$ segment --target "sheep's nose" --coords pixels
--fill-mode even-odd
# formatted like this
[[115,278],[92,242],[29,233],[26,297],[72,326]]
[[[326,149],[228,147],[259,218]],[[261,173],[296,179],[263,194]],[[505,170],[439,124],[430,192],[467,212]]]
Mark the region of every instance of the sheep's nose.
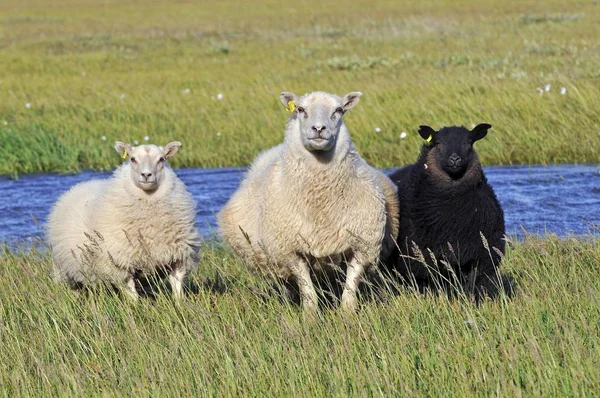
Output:
[[323,125],[314,125],[313,124],[312,129],[319,134],[327,128]]
[[152,173],[141,173],[141,176],[146,180],[148,180],[151,176],[152,178]]
[[460,166],[461,161],[461,157],[459,156],[455,153],[453,153],[449,158],[449,165],[452,166]]

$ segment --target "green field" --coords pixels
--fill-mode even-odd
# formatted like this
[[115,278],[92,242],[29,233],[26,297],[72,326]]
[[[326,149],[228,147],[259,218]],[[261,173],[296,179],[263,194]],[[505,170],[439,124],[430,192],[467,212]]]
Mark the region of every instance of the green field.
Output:
[[[0,174],[113,168],[120,162],[110,145],[116,140],[164,143],[178,138],[185,147],[174,163],[175,167],[247,165],[259,151],[281,141],[287,116],[277,97],[284,90],[300,93],[323,89],[340,95],[357,90],[364,92],[360,105],[345,119],[361,154],[376,167],[389,167],[414,161],[420,142],[416,130],[420,124],[441,125],[489,123],[495,126],[486,139],[477,145],[485,164],[599,162],[600,44],[600,3],[596,1],[416,1],[412,2],[356,0],[349,2],[313,0],[284,3],[272,0],[248,1],[168,1],[6,0],[0,3]],[[542,95],[536,90],[548,84],[551,90]]]
[[453,299],[403,290],[396,297],[381,295],[378,301],[361,300],[363,306],[356,315],[344,315],[338,310],[324,310],[318,318],[305,319],[300,308],[282,302],[227,252],[217,247],[205,249],[206,255],[192,279],[196,289],[178,305],[171,301],[169,291],[158,295],[156,302],[145,298],[136,303],[107,292],[85,295],[52,283],[47,275],[51,266],[47,255],[35,252],[28,254],[3,251],[0,261],[0,396],[92,396],[125,394],[129,396],[571,396],[594,396],[600,389],[600,281],[598,274],[599,242],[551,239],[542,241],[531,239],[508,250],[503,273],[516,281],[516,296],[484,302],[478,306],[463,298]]
[[[281,91],[364,92],[360,103],[345,119],[360,153],[376,167],[391,167],[414,161],[421,143],[417,126],[491,123],[494,129],[476,146],[484,164],[600,163],[600,1],[376,1],[204,1],[60,0],[0,1],[0,175],[40,172],[75,172],[85,168],[112,169],[122,161],[112,148],[114,140],[158,143],[179,140],[185,145],[172,162],[175,167],[247,165],[261,150],[281,142],[287,115],[277,97]],[[548,396],[595,396],[600,389],[600,240],[596,237],[528,239],[510,245],[501,272],[516,285],[514,294],[476,304],[463,295],[453,299],[397,286],[382,289],[377,297],[361,296],[361,309],[353,316],[328,308],[314,318],[306,318],[299,307],[284,301],[217,242],[206,243],[199,269],[192,274],[192,289],[181,303],[174,303],[167,292],[133,303],[111,291],[76,292],[50,281],[50,253],[33,248],[0,246],[0,396]]]

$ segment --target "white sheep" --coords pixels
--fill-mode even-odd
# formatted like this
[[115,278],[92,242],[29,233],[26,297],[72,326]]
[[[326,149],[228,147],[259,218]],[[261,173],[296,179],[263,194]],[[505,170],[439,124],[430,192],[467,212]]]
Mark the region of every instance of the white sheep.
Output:
[[85,284],[97,281],[109,282],[121,287],[134,298],[138,297],[134,280],[138,274],[151,274],[157,271],[167,271],[175,298],[181,297],[183,285],[192,269],[197,266],[200,238],[195,226],[196,204],[183,183],[166,164],[166,160],[172,157],[180,148],[181,142],[172,142],[162,147],[151,145],[132,146],[116,141],[115,148],[123,158],[129,157],[129,161],[118,168],[109,180],[95,180],[78,184],[59,198],[48,219],[47,239],[52,248],[54,277],[56,281],[66,282],[72,285]]
[[399,211],[395,186],[384,174],[368,165],[357,153],[342,116],[357,104],[362,93],[353,91],[342,98],[323,92],[315,92],[299,97],[289,92],[283,92],[279,99],[293,112],[288,122],[284,143],[263,152],[254,161],[243,182],[219,214],[219,227],[224,240],[246,261],[267,274],[285,279],[292,278],[298,283],[304,309],[312,312],[318,307],[317,296],[310,274],[311,268],[323,268],[326,264],[338,266],[345,260],[347,265],[346,280],[342,295],[342,308],[355,312],[357,305],[356,294],[363,271],[391,253],[397,236]]

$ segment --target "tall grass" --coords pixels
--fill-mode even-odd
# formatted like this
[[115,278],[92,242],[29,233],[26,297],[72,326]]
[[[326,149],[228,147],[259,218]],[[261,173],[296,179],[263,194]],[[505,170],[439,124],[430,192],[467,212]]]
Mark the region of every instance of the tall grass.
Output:
[[492,133],[477,146],[486,164],[596,162],[600,160],[598,68],[600,61],[600,14],[594,2],[567,3],[558,0],[509,2],[483,1],[396,2],[355,0],[350,3],[311,0],[283,4],[266,0],[253,2],[211,1],[192,3],[114,1],[104,2],[66,0],[58,4],[32,0],[7,0],[0,5],[0,174],[113,168],[120,160],[110,146],[115,140],[165,142],[179,138],[185,146],[174,165],[207,167],[248,164],[259,151],[281,141],[286,115],[276,96],[283,90],[301,93],[319,89],[342,94],[358,89],[364,93],[360,105],[345,118],[362,155],[377,167],[389,167],[413,161],[420,144],[416,129],[419,124],[434,125],[492,123]]
[[383,295],[377,300],[363,300],[358,315],[345,315],[335,309],[323,311],[315,319],[306,319],[300,308],[280,299],[218,244],[207,244],[199,270],[191,276],[194,288],[180,304],[172,302],[168,288],[154,300],[143,299],[135,304],[106,290],[87,294],[53,284],[49,277],[50,262],[47,253],[34,250],[17,252],[4,248],[0,260],[0,396],[92,395],[179,396],[205,395],[284,396],[376,395],[443,396],[574,396],[593,395],[600,390],[600,281],[598,274],[600,242],[592,238],[579,240],[551,238],[544,240],[531,238],[509,247],[502,272],[516,282],[516,293],[510,300],[505,296],[477,305],[465,299],[421,294],[401,287],[399,295]]

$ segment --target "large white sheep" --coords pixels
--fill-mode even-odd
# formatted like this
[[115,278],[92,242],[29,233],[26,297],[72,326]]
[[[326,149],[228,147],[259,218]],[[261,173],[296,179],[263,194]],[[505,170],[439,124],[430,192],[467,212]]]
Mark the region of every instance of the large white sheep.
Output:
[[172,142],[162,147],[151,145],[132,146],[117,141],[114,149],[125,158],[129,155],[129,161],[118,168],[109,180],[95,180],[78,184],[62,196],[55,205],[48,219],[47,239],[52,248],[55,280],[75,285],[103,281],[122,287],[134,298],[138,297],[134,281],[137,274],[152,274],[158,271],[167,271],[173,292],[177,299],[182,295],[182,287],[190,271],[197,265],[200,238],[195,227],[196,204],[183,183],[166,164],[166,160],[172,157],[180,148],[181,142]]
[[342,295],[342,308],[353,311],[357,308],[356,292],[365,269],[378,263],[379,259],[390,254],[394,246],[398,228],[398,204],[395,186],[384,174],[368,165],[357,153],[342,116],[357,104],[362,93],[352,92],[342,98],[323,92],[314,92],[300,97],[285,91],[279,98],[293,113],[288,122],[284,143],[263,152],[254,161],[244,180],[219,215],[219,225],[222,236],[243,259],[263,272],[286,279],[293,278],[298,284],[303,306],[307,311],[314,311],[318,305],[316,292],[311,279],[311,269],[347,261],[346,279]]

